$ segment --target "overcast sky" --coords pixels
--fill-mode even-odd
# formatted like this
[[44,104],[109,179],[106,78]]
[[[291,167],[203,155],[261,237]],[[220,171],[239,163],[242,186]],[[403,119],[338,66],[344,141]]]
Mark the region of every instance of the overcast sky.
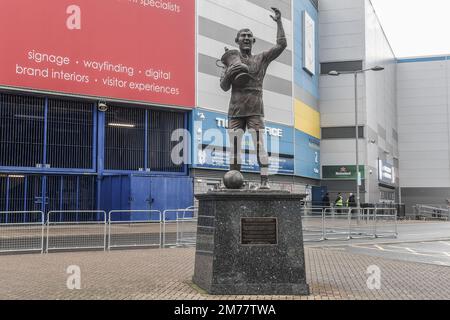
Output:
[[371,0],[394,52],[397,58],[405,57],[437,55],[450,55],[450,0]]

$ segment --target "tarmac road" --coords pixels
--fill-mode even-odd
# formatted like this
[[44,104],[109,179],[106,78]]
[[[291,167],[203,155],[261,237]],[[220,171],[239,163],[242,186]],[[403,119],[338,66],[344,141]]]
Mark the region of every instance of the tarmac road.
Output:
[[450,267],[450,222],[419,222],[407,223],[403,222],[398,225],[398,238],[359,239],[355,239],[347,241],[333,241],[318,243],[304,244],[309,247],[322,248],[334,251],[344,251],[346,252],[403,261],[416,262]]

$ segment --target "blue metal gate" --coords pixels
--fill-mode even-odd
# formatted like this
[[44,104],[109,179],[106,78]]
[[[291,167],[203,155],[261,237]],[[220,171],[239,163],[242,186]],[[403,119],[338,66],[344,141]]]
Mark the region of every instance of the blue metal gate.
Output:
[[[123,207],[143,208],[154,207],[170,209],[192,205],[193,197],[192,179],[188,177],[188,164],[174,164],[171,158],[172,149],[179,142],[170,140],[174,130],[187,128],[187,113],[182,111],[115,105],[109,105],[109,109],[105,112],[98,111],[95,102],[63,98],[45,97],[0,92],[0,211],[40,211],[97,210],[102,206],[103,197],[111,197],[120,200],[120,207],[116,207],[113,200],[111,209],[119,209]],[[112,195],[107,187],[98,183],[97,180],[109,175],[132,176],[144,173],[148,177],[144,180],[147,190],[143,199],[145,206],[131,200],[130,189],[139,190],[134,181],[126,183],[128,190],[116,189],[116,182],[111,183]]]
[[50,211],[73,210],[96,210],[96,176],[61,176],[19,175],[2,175],[0,178],[0,211],[41,211],[46,212]]

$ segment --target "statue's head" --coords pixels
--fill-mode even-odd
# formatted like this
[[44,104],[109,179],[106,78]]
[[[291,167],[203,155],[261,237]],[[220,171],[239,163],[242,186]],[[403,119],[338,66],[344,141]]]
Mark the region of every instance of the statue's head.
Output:
[[250,29],[241,29],[238,33],[235,40],[236,44],[238,44],[239,48],[241,52],[246,52],[250,53],[252,49],[253,44],[257,41],[256,40],[253,36],[253,34]]

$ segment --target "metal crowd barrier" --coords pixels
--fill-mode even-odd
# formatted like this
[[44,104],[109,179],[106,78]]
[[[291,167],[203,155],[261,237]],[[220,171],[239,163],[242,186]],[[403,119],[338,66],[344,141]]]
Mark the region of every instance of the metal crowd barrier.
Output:
[[393,208],[352,208],[344,207],[337,209],[335,208],[318,207],[314,208],[303,208],[302,221],[302,225],[303,237],[305,242],[332,240],[346,240],[363,238],[398,237],[397,220],[397,209]]
[[47,223],[46,246],[46,253],[50,250],[67,250],[90,249],[101,249],[106,250],[107,223],[107,215],[105,211],[81,211],[52,211],[48,213]]
[[324,228],[325,224],[324,221],[323,208],[319,208],[304,208],[302,214],[302,224],[303,240],[309,242],[324,241]]
[[114,210],[109,212],[108,219],[108,250],[115,248],[138,247],[150,247],[154,246],[158,247],[162,247],[162,213],[158,210]]
[[398,237],[398,222],[397,224],[398,216],[398,211],[394,208],[376,208],[374,211],[374,216],[375,224],[374,229],[375,237],[379,238],[382,237]]
[[197,229],[198,217],[198,207],[190,207],[185,209],[185,211],[179,220],[177,231],[177,245],[186,246],[195,246],[196,244]]
[[414,214],[416,218],[420,218],[434,220],[450,220],[450,208],[449,206],[437,205],[430,205],[418,204],[414,206],[413,205],[414,213]]
[[[195,246],[196,241],[198,214],[198,208],[194,207],[183,209],[166,210],[162,213],[157,210],[112,210],[107,215],[105,211],[53,211],[49,212],[46,220],[44,213],[39,211],[27,212],[0,212],[0,252],[34,251],[47,252],[54,250],[105,249],[136,247]],[[306,207],[302,209],[303,237],[305,242],[332,240],[345,240],[361,238],[397,237],[397,208],[354,208]]]
[[177,246],[196,245],[196,236],[198,215],[197,213],[198,209],[195,207],[191,207],[184,209],[175,209],[165,210],[163,213],[163,237],[162,246]]
[[0,213],[0,253],[20,252],[37,251],[43,253],[44,249],[44,237],[45,217],[43,212],[39,211],[4,211]]

